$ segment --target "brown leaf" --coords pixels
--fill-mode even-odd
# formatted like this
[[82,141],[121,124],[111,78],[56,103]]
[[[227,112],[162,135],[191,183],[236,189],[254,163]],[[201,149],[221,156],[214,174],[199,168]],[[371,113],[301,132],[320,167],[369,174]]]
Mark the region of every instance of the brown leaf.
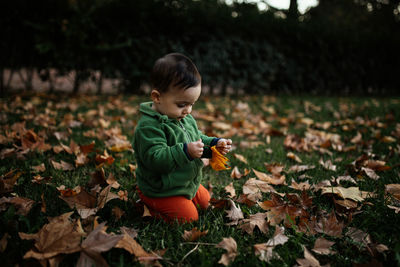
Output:
[[34,249],[32,249],[24,255],[24,259],[33,258],[40,260],[47,260],[60,254],[68,254],[77,252],[81,250],[80,244],[82,238],[85,234],[82,228],[79,220],[69,220],[73,212],[69,212],[54,218],[49,219],[49,223],[43,226],[39,232],[35,234],[31,234],[19,233],[20,238],[29,240],[34,239],[35,243]]
[[314,247],[312,250],[317,253],[319,254],[326,255],[331,255],[337,253],[333,251],[329,248],[336,242],[329,241],[321,237],[319,237],[315,242]]
[[230,199],[227,200],[230,202],[230,210],[228,210],[226,211],[227,215],[227,217],[231,219],[232,223],[231,221],[228,225],[237,225],[239,221],[240,220],[244,218],[243,215],[243,214],[239,206],[237,208],[234,202]]
[[304,190],[308,190],[310,189],[310,185],[308,181],[304,182],[298,183],[292,179],[292,182],[290,186],[289,187],[294,189],[302,191]]
[[235,153],[234,154],[233,153],[234,157],[246,164],[248,164],[247,160],[246,159],[243,155]]
[[266,213],[257,213],[253,215],[252,216],[251,214],[249,219],[245,219],[241,221],[243,223],[238,227],[245,231],[249,234],[252,235],[255,227],[257,226],[262,233],[266,234],[268,231],[268,224],[266,220],[264,219],[267,217]]
[[275,226],[275,231],[273,237],[266,242],[268,243],[265,243],[267,246],[274,247],[278,245],[282,245],[286,243],[289,239],[285,234],[284,236],[284,227]]
[[274,247],[267,246],[266,243],[260,243],[262,244],[257,244],[253,245],[253,247],[255,251],[255,255],[262,261],[264,261],[268,263],[273,259],[276,258],[276,259],[280,259],[280,258],[279,254],[274,251],[273,252]]
[[299,265],[300,266],[315,267],[319,267],[320,265],[319,261],[310,253],[306,247],[304,247],[304,259],[296,259],[296,260]]
[[385,185],[385,192],[388,194],[392,195],[395,199],[400,200],[400,184],[389,184]]
[[316,168],[315,167],[314,165],[294,165],[290,167],[288,171],[291,172],[300,172],[312,169]]
[[336,171],[337,166],[332,164],[331,160],[329,160],[325,162],[322,159],[322,157],[319,162],[320,164],[321,165],[322,165],[324,169],[334,171]]
[[72,166],[71,164],[61,160],[60,162],[62,163],[59,163],[55,161],[51,160],[51,163],[55,169],[60,170],[68,171],[73,170],[74,170],[73,164]]
[[223,238],[223,239],[220,243],[215,246],[218,248],[222,248],[226,250],[227,252],[221,256],[220,260],[217,262],[226,266],[227,266],[232,262],[233,262],[237,255],[237,245],[235,240],[231,237],[228,238]]
[[271,164],[265,163],[264,164],[267,170],[273,174],[273,175],[277,175],[281,174],[281,173],[283,170],[284,166],[280,164],[275,163]]
[[88,154],[93,151],[95,143],[95,141],[92,141],[90,144],[86,145],[80,145],[79,147],[81,152],[85,154]]
[[120,186],[120,185],[117,181],[115,177],[112,173],[110,173],[106,181],[107,183],[107,184],[111,185],[114,189],[118,189]]
[[323,187],[322,190],[321,194],[335,194],[345,199],[349,199],[360,202],[364,200],[364,199],[362,196],[361,192],[358,187],[352,187],[346,188],[342,187],[338,186],[340,187]]
[[237,199],[236,202],[239,203],[245,204],[249,207],[253,207],[257,202],[250,199],[249,200],[249,195],[245,194],[241,194]]
[[349,236],[354,242],[359,243],[366,247],[368,245],[372,243],[371,238],[369,234],[359,229],[352,227],[348,227],[348,231],[346,232],[346,236]]
[[149,253],[144,250],[137,241],[135,241],[133,237],[125,230],[121,228],[121,229],[123,233],[123,238],[119,240],[115,247],[124,249],[135,256],[141,263],[146,264],[155,263],[155,261],[162,258],[156,254]]
[[89,163],[89,157],[88,159],[87,154],[81,153],[80,153],[76,155],[75,164],[76,167],[83,166]]
[[6,249],[7,248],[8,240],[10,236],[8,233],[5,233],[1,239],[0,240],[0,252],[3,253]]
[[326,217],[321,217],[317,224],[316,223],[315,229],[317,232],[326,234],[332,236],[337,237],[341,237],[344,226],[343,222],[339,222],[336,217],[333,211],[328,215],[330,216]]
[[44,163],[40,163],[42,164],[36,166],[32,166],[32,169],[36,172],[44,172],[46,169]]
[[299,163],[302,163],[302,160],[296,155],[292,152],[288,152],[286,156],[287,156],[287,158],[291,159]]
[[236,196],[235,190],[233,186],[233,183],[231,183],[224,188],[227,193],[229,193],[230,197],[232,198]]
[[96,265],[102,266],[106,266],[108,265],[104,259],[100,254],[109,250],[115,246],[123,237],[122,235],[109,234],[105,232],[105,226],[106,222],[103,222],[94,229],[81,244],[82,252],[77,264],[80,267]]
[[8,193],[13,191],[13,188],[16,182],[23,172],[15,170],[12,170],[8,172],[0,177],[0,194],[4,193]]
[[286,183],[285,178],[285,176],[283,175],[278,174],[277,176],[271,176],[265,173],[257,171],[254,168],[253,171],[257,177],[258,178],[263,181],[268,182],[266,183],[277,185],[284,184]]
[[192,242],[197,240],[202,236],[206,235],[208,232],[208,230],[202,231],[198,230],[197,227],[196,227],[189,231],[184,230],[184,235],[183,233],[182,237],[185,241]]
[[107,187],[102,190],[98,196],[97,205],[99,209],[102,209],[108,201],[112,200],[113,199],[119,199],[119,196],[114,193],[113,193],[110,191],[112,187],[113,186],[109,185]]
[[61,193],[62,195],[58,197],[60,198],[66,202],[71,209],[75,208],[78,209],[91,209],[96,207],[96,197],[91,194],[89,194],[86,190],[82,189],[81,189],[79,193],[73,194],[75,193],[64,195],[62,191]]
[[237,166],[236,166],[232,169],[231,176],[230,174],[231,178],[233,178],[240,179],[243,175],[241,174]]
[[0,210],[5,210],[6,204],[10,204],[14,206],[17,210],[16,213],[25,216],[27,216],[33,206],[35,202],[35,201],[32,200],[27,198],[19,197],[12,197],[6,198],[8,197],[2,197],[0,200]]

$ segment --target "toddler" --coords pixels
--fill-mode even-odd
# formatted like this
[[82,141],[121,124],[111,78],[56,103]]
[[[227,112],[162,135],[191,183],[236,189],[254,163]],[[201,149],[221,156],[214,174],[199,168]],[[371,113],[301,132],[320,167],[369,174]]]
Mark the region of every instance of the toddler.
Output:
[[224,155],[230,151],[232,143],[230,139],[208,137],[199,131],[195,120],[190,114],[201,93],[201,77],[196,67],[190,59],[179,53],[166,54],[155,62],[151,75],[151,102],[140,103],[140,109],[141,117],[135,129],[133,144],[137,163],[136,176],[139,196],[149,209],[153,216],[160,217],[169,222],[176,219],[180,222],[192,222],[198,219],[197,207],[204,209],[208,207],[210,196],[208,192],[201,184],[203,162],[200,158],[212,158],[212,152],[211,147],[215,145],[218,151]]

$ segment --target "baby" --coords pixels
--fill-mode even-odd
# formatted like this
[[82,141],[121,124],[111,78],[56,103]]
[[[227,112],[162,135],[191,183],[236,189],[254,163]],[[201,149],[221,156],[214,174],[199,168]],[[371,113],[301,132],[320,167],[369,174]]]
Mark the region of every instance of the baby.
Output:
[[166,54],[155,62],[151,75],[151,102],[140,103],[140,109],[141,117],[135,130],[133,143],[137,164],[136,174],[139,196],[149,209],[153,216],[160,217],[169,223],[176,219],[180,222],[190,222],[198,220],[197,206],[203,209],[208,208],[210,197],[208,191],[201,185],[203,162],[200,158],[211,158],[213,153],[210,147],[215,146],[220,153],[224,155],[230,151],[232,143],[231,139],[226,139],[206,136],[199,131],[195,120],[190,114],[201,93],[201,77],[196,67],[188,57],[178,53]]

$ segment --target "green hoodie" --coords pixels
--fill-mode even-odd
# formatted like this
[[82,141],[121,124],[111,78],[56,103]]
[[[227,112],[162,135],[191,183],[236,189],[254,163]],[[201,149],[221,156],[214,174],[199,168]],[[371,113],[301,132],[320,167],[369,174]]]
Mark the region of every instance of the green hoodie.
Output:
[[167,115],[163,115],[152,109],[152,102],[147,102],[140,105],[141,117],[135,129],[133,145],[137,162],[136,176],[139,189],[148,197],[164,197],[182,195],[189,199],[194,197],[199,187],[202,176],[201,170],[203,166],[202,160],[198,158],[194,159],[190,159],[184,149],[186,144],[202,139],[202,141],[205,145],[204,150],[210,150],[210,145],[215,142],[215,138],[204,135],[198,130],[195,119],[189,115],[179,121],[176,119],[170,119]]

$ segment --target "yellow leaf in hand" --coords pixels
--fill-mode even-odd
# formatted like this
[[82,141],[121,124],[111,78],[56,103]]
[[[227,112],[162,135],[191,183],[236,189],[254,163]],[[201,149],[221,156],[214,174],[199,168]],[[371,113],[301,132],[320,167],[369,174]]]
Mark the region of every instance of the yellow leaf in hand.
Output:
[[212,146],[214,147],[211,147],[212,153],[212,157],[210,161],[210,164],[213,169],[217,171],[230,169],[231,167],[226,163],[230,160],[229,159],[222,155],[216,148],[216,146]]

